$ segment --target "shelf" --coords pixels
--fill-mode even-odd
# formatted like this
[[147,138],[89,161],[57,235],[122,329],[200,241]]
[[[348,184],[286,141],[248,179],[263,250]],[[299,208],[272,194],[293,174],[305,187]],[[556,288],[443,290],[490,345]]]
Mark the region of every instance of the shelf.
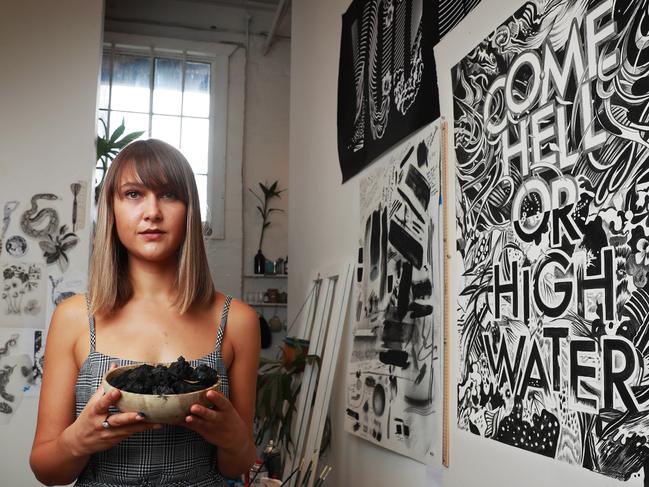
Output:
[[288,275],[286,274],[246,274],[245,273],[244,278],[268,279],[287,279]]
[[249,302],[247,304],[253,307],[286,307],[288,303],[257,303]]

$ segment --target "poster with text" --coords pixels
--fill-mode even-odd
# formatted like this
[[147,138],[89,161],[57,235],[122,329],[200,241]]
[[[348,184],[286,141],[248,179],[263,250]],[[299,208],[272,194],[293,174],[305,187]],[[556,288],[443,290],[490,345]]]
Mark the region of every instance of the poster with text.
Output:
[[352,305],[353,343],[349,366],[347,370],[345,430],[371,442],[423,462],[429,458],[435,426],[434,420],[438,405],[436,390],[441,329],[440,290],[439,238],[440,150],[441,130],[437,123],[423,129],[380,160],[375,168],[360,183],[360,223],[357,267]]
[[548,2],[540,0],[526,3],[459,62],[452,70],[456,164],[457,246],[461,261],[458,308],[459,345],[458,426],[481,436],[623,480],[640,476],[649,459],[649,13],[647,1],[582,1]]

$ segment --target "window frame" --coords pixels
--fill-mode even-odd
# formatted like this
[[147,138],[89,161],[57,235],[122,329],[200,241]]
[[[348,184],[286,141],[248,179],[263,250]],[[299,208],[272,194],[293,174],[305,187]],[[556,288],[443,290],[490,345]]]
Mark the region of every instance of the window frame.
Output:
[[[148,56],[153,64],[153,58],[157,56],[188,61],[209,62],[211,66],[210,75],[210,109],[209,113],[210,127],[209,133],[206,202],[210,211],[206,218],[212,233],[204,238],[225,239],[225,212],[227,148],[228,115],[229,103],[229,59],[236,49],[236,45],[221,43],[203,42],[161,37],[105,32],[102,50],[102,57],[108,52],[112,54],[126,54]],[[97,94],[97,110],[101,109],[99,105],[99,88]],[[150,111],[154,108],[150,104]]]

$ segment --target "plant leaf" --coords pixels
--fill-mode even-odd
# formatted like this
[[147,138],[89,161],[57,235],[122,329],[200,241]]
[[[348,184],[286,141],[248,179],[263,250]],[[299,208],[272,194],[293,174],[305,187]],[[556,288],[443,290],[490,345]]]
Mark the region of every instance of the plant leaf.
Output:
[[111,145],[115,143],[124,132],[125,130],[125,121],[123,117],[121,123],[115,130],[111,135],[109,141]]
[[135,131],[137,132],[133,132],[126,135],[120,140],[116,144],[120,149],[124,147],[133,141],[137,139],[143,134],[144,134],[144,131]]
[[73,238],[68,239],[61,244],[61,250],[64,251],[68,250],[75,246],[78,242],[79,241],[78,237],[74,236]]

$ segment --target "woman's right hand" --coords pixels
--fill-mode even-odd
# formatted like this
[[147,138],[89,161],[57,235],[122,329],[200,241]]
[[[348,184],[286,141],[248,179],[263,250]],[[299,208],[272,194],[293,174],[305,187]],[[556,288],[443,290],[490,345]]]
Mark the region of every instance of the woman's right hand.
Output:
[[[122,394],[116,388],[106,395],[100,386],[75,421],[63,432],[61,440],[67,445],[75,456],[83,456],[109,449],[124,439],[138,432],[161,428],[161,424],[145,422],[145,417],[133,412],[109,414],[109,407],[116,404]],[[108,420],[109,428],[104,428],[102,424],[104,420]]]

